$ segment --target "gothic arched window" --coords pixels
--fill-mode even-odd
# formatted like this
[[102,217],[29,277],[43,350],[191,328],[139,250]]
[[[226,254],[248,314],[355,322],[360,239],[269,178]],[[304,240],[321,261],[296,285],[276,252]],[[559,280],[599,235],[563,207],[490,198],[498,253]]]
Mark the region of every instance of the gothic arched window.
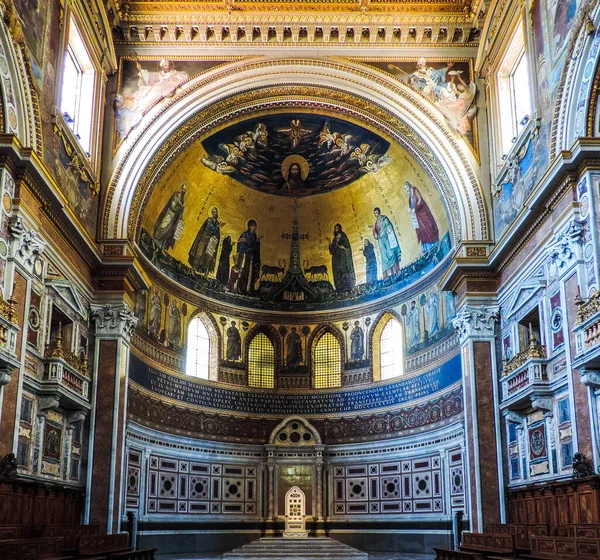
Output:
[[209,333],[207,327],[200,317],[195,317],[190,323],[188,328],[187,345],[186,372],[187,375],[204,379],[209,379],[210,366],[211,360],[211,347]]
[[315,388],[328,388],[341,386],[341,352],[340,345],[336,337],[331,332],[325,332],[318,340],[314,348],[313,361],[313,379]]
[[248,353],[248,385],[252,387],[270,388],[274,388],[275,354],[273,344],[266,334],[262,333],[258,333],[250,343]]
[[399,376],[403,373],[402,336],[402,328],[400,323],[395,317],[390,316],[381,333],[379,341],[380,359],[380,379],[383,380]]

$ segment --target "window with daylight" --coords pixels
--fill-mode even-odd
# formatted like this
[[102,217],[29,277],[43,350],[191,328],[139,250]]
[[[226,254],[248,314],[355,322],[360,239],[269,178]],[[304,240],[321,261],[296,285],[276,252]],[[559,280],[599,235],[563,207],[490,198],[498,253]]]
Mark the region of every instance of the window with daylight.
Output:
[[275,354],[273,345],[269,338],[263,333],[258,333],[252,340],[249,346],[248,361],[248,385],[252,387],[269,388],[274,388]]
[[90,157],[92,138],[94,111],[96,100],[96,79],[97,73],[79,30],[73,18],[71,16],[68,31],[68,37],[63,64],[60,103],[60,111],[68,125],[73,132],[84,152]]
[[524,41],[523,24],[518,24],[498,67],[497,76],[497,96],[498,102],[497,109],[498,137],[501,152],[500,156],[506,155],[509,151],[531,119],[532,111],[531,85],[528,58]]
[[209,379],[210,363],[210,340],[207,328],[203,321],[198,316],[190,322],[188,329],[186,371],[187,375],[204,379]]
[[383,380],[398,376],[403,373],[402,333],[402,329],[399,321],[391,316],[380,335],[380,379]]
[[315,388],[324,388],[337,387],[341,386],[341,357],[340,344],[334,335],[329,332],[325,332],[317,341],[314,351],[313,367],[314,385]]

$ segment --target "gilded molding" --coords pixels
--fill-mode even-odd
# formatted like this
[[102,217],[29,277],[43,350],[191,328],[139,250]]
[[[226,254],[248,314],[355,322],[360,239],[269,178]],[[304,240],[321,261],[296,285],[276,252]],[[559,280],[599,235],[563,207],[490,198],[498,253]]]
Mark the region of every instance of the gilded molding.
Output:
[[547,359],[546,347],[535,343],[535,340],[532,339],[529,346],[526,350],[515,355],[512,359],[505,363],[502,373],[502,377],[506,377],[532,359]]

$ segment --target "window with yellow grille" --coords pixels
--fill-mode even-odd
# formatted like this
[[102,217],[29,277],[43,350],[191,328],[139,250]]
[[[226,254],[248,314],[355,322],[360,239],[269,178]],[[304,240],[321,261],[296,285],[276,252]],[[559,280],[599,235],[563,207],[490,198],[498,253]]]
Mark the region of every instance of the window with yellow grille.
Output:
[[317,341],[314,351],[313,367],[314,385],[315,388],[324,388],[337,387],[341,386],[341,355],[339,342],[333,334],[326,332]]
[[248,385],[252,387],[270,388],[274,388],[275,353],[273,345],[267,336],[263,333],[258,333],[252,340],[249,347],[248,364]]

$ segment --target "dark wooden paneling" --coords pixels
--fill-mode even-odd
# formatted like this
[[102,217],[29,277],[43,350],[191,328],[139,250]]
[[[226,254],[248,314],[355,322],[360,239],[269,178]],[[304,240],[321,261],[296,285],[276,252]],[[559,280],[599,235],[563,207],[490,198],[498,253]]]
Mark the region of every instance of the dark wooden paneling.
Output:
[[552,526],[559,526],[569,524],[592,524],[600,523],[600,477],[586,478],[532,485],[507,492],[507,508],[510,523],[546,523]]
[[53,524],[60,524],[75,525],[81,523],[81,517],[83,494],[81,490],[50,483],[17,479],[0,479],[0,524],[21,525],[29,527]]

